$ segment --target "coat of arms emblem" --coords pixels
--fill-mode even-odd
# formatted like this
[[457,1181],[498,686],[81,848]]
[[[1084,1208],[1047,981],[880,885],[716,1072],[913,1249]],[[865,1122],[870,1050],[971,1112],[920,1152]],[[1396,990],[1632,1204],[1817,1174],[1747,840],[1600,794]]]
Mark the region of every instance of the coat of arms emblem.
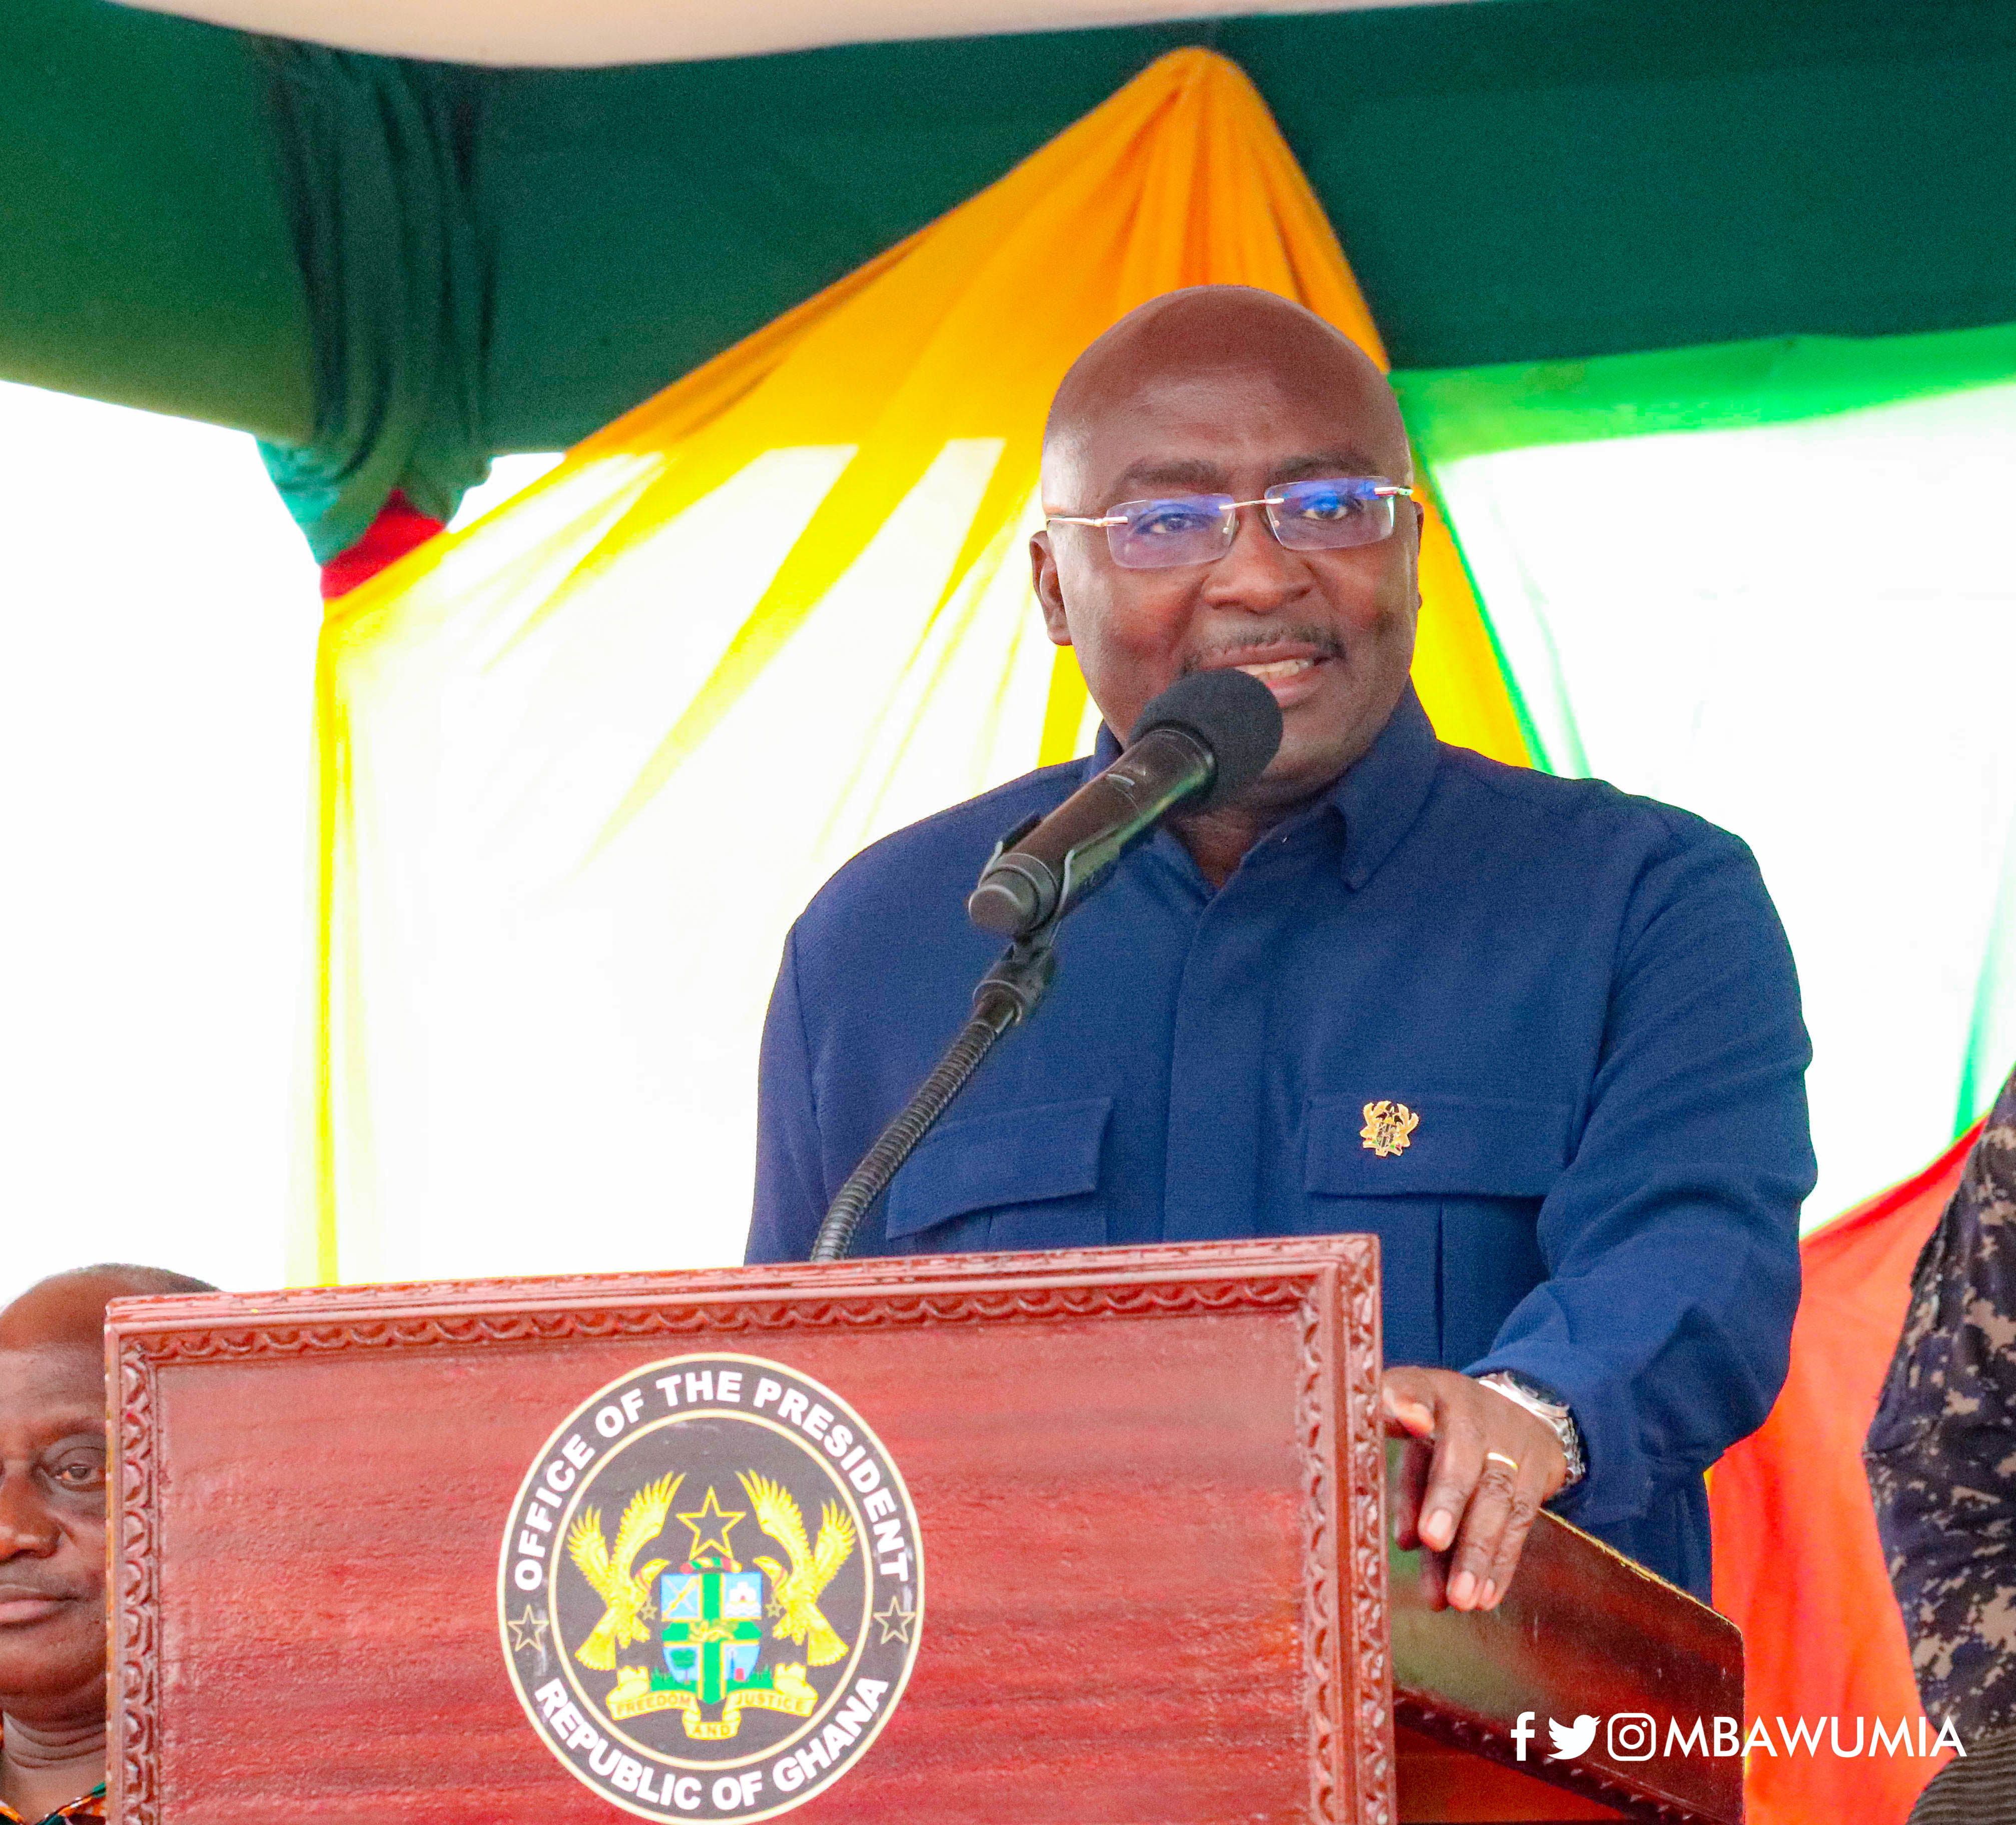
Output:
[[1362,1146],[1381,1158],[1399,1154],[1409,1146],[1412,1136],[1421,1118],[1404,1103],[1381,1099],[1363,1106],[1366,1125],[1361,1128]]
[[507,1662],[526,1712],[563,1766],[617,1806],[653,1819],[759,1819],[801,1804],[853,1766],[899,1697],[916,1650],[923,1585],[916,1518],[895,1467],[865,1424],[829,1390],[779,1363],[712,1354],[653,1363],[593,1395],[556,1432],[522,1488],[506,1532],[499,1586]]

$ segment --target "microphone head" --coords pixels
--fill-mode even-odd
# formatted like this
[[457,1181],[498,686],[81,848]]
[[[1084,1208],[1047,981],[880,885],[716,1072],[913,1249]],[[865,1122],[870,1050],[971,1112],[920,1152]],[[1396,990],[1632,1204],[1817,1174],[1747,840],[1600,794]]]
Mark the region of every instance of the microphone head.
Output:
[[1283,715],[1267,686],[1243,671],[1229,668],[1200,671],[1183,677],[1148,704],[1129,737],[1130,746],[1155,728],[1179,726],[1202,742],[1216,758],[1215,774],[1209,793],[1196,802],[1200,809],[1221,803],[1259,777],[1277,752],[1283,736]]

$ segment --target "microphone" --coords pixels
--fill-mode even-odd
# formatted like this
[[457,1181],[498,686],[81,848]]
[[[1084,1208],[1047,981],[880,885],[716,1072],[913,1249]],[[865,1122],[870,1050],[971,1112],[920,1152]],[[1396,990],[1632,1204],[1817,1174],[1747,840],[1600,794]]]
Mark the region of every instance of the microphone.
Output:
[[1282,714],[1269,688],[1235,668],[1197,671],[1180,679],[1147,705],[1121,758],[1046,817],[1033,817],[1003,840],[967,902],[968,916],[984,930],[1018,941],[1068,912],[1105,877],[1128,848],[1175,808],[1194,801],[1198,809],[1222,802],[1262,774],[1283,739]]

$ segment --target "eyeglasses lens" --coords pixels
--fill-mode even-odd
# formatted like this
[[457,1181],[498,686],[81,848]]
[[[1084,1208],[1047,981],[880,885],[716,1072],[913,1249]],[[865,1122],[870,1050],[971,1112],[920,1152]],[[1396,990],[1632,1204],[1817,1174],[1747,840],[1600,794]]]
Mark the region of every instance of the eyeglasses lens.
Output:
[[1123,502],[1111,510],[1121,522],[1107,527],[1110,550],[1115,562],[1124,567],[1144,569],[1208,563],[1222,558],[1230,547],[1235,528],[1233,496],[1203,495]]
[[[1122,502],[1111,509],[1118,523],[1106,527],[1113,560],[1123,567],[1143,570],[1215,563],[1230,549],[1237,529],[1235,500],[1230,495],[1197,495]],[[1283,547],[1299,550],[1337,549],[1376,542],[1391,535],[1395,523],[1393,497],[1378,491],[1391,485],[1377,478],[1313,479],[1270,489],[1265,498],[1265,510],[1275,537]]]
[[1390,485],[1377,478],[1314,479],[1269,490],[1266,499],[1269,523],[1280,545],[1294,549],[1336,549],[1376,542],[1391,535],[1395,523],[1394,496],[1377,491]]

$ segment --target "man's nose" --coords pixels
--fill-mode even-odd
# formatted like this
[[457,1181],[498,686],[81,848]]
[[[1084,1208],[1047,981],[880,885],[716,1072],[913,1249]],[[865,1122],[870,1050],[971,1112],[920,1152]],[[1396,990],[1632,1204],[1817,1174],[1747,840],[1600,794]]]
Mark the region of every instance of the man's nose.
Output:
[[16,1557],[47,1557],[55,1552],[62,1537],[55,1518],[35,1485],[32,1471],[27,1467],[9,1466],[0,1467],[0,1562]]
[[1214,606],[1262,614],[1274,612],[1307,590],[1310,579],[1309,569],[1297,554],[1283,548],[1275,538],[1262,506],[1244,506],[1238,509],[1233,542],[1226,555],[1211,567],[1202,586],[1202,595]]

